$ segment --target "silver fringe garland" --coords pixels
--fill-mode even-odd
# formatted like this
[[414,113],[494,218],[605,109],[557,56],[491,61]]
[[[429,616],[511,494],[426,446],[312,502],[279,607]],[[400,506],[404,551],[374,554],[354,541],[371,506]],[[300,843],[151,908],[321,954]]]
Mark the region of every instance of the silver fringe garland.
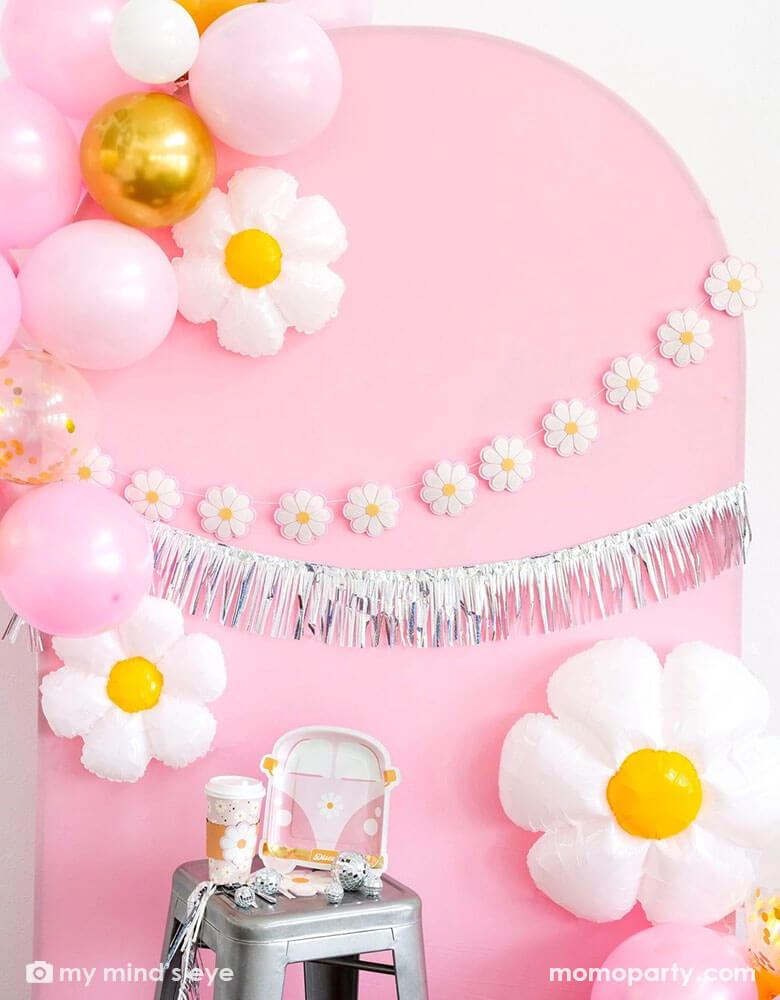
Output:
[[[471,645],[508,638],[516,627],[529,633],[558,631],[620,612],[627,605],[643,608],[649,598],[659,601],[698,586],[731,567],[744,564],[751,535],[744,484],[739,484],[675,513],[622,532],[553,553],[510,561],[462,567],[414,570],[371,570],[336,567],[253,553],[157,522],[151,527],[156,567],[155,592],[193,615],[217,620],[223,625],[277,638],[314,639],[344,647],[389,646],[440,647]],[[24,623],[14,617],[3,637],[15,638]]]

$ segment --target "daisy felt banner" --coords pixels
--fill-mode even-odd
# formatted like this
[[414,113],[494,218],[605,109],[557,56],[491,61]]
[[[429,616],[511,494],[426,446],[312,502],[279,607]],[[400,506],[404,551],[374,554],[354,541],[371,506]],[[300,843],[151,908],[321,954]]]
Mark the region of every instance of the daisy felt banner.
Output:
[[[600,379],[600,388],[591,395],[555,400],[536,427],[523,436],[498,435],[481,449],[478,460],[442,459],[426,469],[418,482],[397,486],[378,480],[353,485],[345,497],[333,497],[308,487],[291,490],[276,500],[252,497],[235,485],[214,485],[203,493],[187,493],[170,473],[156,467],[129,474],[113,472],[113,459],[94,450],[72,477],[109,486],[116,473],[130,480],[123,493],[136,511],[152,521],[172,521],[187,495],[195,497],[203,531],[224,542],[245,536],[259,520],[258,509],[269,508],[283,538],[306,546],[325,537],[336,516],[342,515],[354,532],[371,540],[397,528],[403,517],[401,494],[416,494],[434,516],[459,517],[480,500],[479,485],[486,484],[492,492],[517,492],[533,479],[536,461],[534,440],[566,459],[584,457],[598,442],[600,427],[598,400],[630,416],[649,409],[663,390],[655,355],[681,369],[702,364],[714,344],[709,321],[701,312],[705,305],[734,317],[755,306],[761,286],[754,266],[732,256],[713,264],[704,285],[709,297],[696,306],[670,312],[657,330],[657,342],[649,351],[616,357]],[[226,194],[215,190],[200,210],[177,229],[177,239],[185,254],[177,263],[184,314],[197,323],[216,317],[222,345],[249,353],[273,353],[281,347],[284,331],[290,323],[306,333],[320,326],[335,312],[344,287],[328,266],[346,247],[346,234],[332,207],[319,196],[297,198],[297,184],[289,174],[269,168],[256,168],[235,174]],[[249,274],[243,266],[239,243],[252,231],[239,228],[252,222],[274,231],[287,249],[285,272],[270,250],[262,273]],[[252,350],[232,339],[239,329],[256,340]],[[288,293],[299,278],[300,303],[294,304]],[[251,318],[256,312],[264,317],[262,324]],[[225,272],[223,258],[234,263]]]

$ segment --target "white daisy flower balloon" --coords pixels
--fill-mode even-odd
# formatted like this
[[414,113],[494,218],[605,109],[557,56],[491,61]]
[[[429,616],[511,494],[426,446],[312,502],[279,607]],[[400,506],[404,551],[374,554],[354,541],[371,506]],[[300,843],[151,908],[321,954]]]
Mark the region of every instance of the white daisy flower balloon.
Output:
[[520,489],[523,483],[533,477],[533,454],[526,446],[521,438],[496,437],[490,445],[483,448],[481,452],[481,464],[479,468],[479,476],[488,482],[491,489],[497,492],[506,491],[514,492]]
[[561,457],[584,454],[598,435],[598,427],[597,416],[594,410],[589,408],[578,398],[567,402],[562,400],[555,403],[551,411],[543,418],[544,440],[547,446],[555,449]]
[[617,639],[602,642],[566,661],[550,678],[547,697],[554,716],[536,714],[523,717],[508,734],[502,752],[499,780],[501,802],[511,821],[533,832],[545,831],[528,854],[528,868],[539,890],[579,917],[599,922],[621,919],[639,901],[651,922],[715,923],[741,904],[754,877],[751,851],[776,843],[780,819],[780,743],[764,735],[770,716],[769,696],[761,684],[734,656],[699,642],[678,646],[662,665],[652,649],[637,639]]
[[241,537],[245,535],[256,516],[250,496],[241,492],[233,485],[223,487],[213,487],[206,492],[205,499],[199,502],[198,507],[203,530],[214,535],[222,542],[234,537]]
[[305,489],[300,489],[293,493],[283,494],[274,515],[274,519],[279,526],[282,536],[288,539],[293,539],[302,544],[308,544],[325,535],[333,518],[333,513],[328,506],[326,497]]
[[219,343],[229,351],[252,357],[276,354],[281,348],[289,326],[310,335],[336,316],[345,289],[344,280],[329,268],[347,248],[346,230],[332,205],[320,195],[297,198],[298,181],[286,172],[263,165],[238,171],[229,182],[227,194],[214,188],[197,211],[173,228],[173,236],[184,255],[173,262],[179,286],[179,311],[193,324],[216,320]]
[[125,497],[136,512],[152,521],[170,521],[183,502],[177,481],[159,468],[147,470],[141,470],[132,475],[130,484],[126,487],[124,493]]
[[86,456],[81,464],[70,473],[69,478],[75,480],[83,482],[89,482],[106,487],[112,486],[115,480],[115,475],[113,470],[114,462],[111,456],[102,452],[98,447],[94,447]]
[[83,737],[82,763],[88,771],[112,781],[135,781],[142,777],[152,757],[175,769],[188,765],[209,751],[216,731],[216,720],[205,705],[222,695],[226,682],[224,659],[218,643],[204,634],[184,634],[182,613],[173,603],[147,596],[132,617],[117,628],[87,639],[53,638],[53,648],[65,666],[45,676],[41,685],[43,713],[55,734],[64,738]]
[[699,364],[704,360],[706,352],[713,346],[714,339],[710,331],[710,323],[707,319],[700,317],[696,310],[691,308],[681,311],[677,310],[670,313],[666,321],[658,330],[658,336],[660,343],[660,355],[673,361],[676,366],[685,367],[692,363]]
[[466,464],[461,462],[455,463],[444,460],[437,463],[434,468],[426,471],[423,476],[423,486],[420,493],[422,500],[428,504],[432,512],[437,515],[457,516],[474,503],[477,478],[470,473]]
[[350,526],[354,532],[376,537],[396,526],[400,503],[394,495],[392,487],[371,482],[361,487],[354,487],[348,491],[346,503],[343,508],[344,517],[350,522]]
[[606,399],[609,404],[619,407],[623,412],[631,412],[649,407],[659,387],[655,366],[638,354],[627,358],[621,356],[613,361],[610,370],[602,377],[606,392]]
[[705,290],[710,297],[710,303],[714,309],[726,312],[729,316],[736,317],[742,315],[744,311],[755,307],[758,295],[762,289],[762,283],[758,277],[755,265],[742,261],[739,257],[729,256],[725,260],[713,263],[710,269],[710,275],[705,282]]

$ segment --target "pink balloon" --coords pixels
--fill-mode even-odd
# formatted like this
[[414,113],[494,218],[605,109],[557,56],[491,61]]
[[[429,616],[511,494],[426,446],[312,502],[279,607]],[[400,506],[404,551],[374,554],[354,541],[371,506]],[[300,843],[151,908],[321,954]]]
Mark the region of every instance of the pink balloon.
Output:
[[152,586],[153,554],[146,523],[123,499],[100,486],[75,482],[64,482],[32,489],[15,502],[0,521],[0,590],[12,609],[27,622],[46,633],[70,637],[94,635],[126,620]]
[[638,933],[623,942],[609,955],[602,968],[609,973],[609,982],[606,976],[594,985],[590,1000],[756,1000],[756,987],[747,951],[738,939],[703,927],[675,924],[662,924]]
[[51,101],[68,117],[83,120],[90,118],[95,111],[114,96],[143,88],[120,68],[111,51],[110,38],[114,16],[127,0],[8,0],[0,29],[0,43],[13,76]]
[[0,256],[0,355],[4,354],[11,345],[16,335],[21,319],[21,299],[16,277],[9,262],[4,256]]
[[202,36],[199,56],[189,74],[190,94],[195,107],[213,133],[226,144],[245,153],[261,156],[276,156],[298,149],[314,139],[326,128],[336,111],[340,100],[342,80],[340,63],[335,50],[325,31],[313,20],[291,4],[259,3],[237,8],[217,20]]
[[18,280],[22,296],[23,326],[32,338],[49,352],[75,366],[90,369],[111,369],[124,367],[148,355],[165,339],[173,324],[178,306],[178,289],[172,265],[157,243],[140,231],[112,221],[93,220],[74,223],[51,235],[32,252],[22,267]]
[[359,26],[371,24],[373,19],[373,0],[275,0],[275,2],[290,2],[318,22],[326,31],[333,28]]
[[0,82],[0,247],[4,249],[25,249],[33,246],[45,236],[72,220],[81,194],[81,178],[78,147],[67,121],[47,100],[11,80]]

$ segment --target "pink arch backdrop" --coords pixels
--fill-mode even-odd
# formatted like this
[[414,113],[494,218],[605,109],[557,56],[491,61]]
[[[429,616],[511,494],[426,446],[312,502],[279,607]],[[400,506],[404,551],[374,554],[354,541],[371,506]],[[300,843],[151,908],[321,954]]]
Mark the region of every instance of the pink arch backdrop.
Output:
[[[335,498],[370,478],[404,486],[441,458],[473,460],[494,435],[532,433],[554,400],[592,396],[614,357],[649,350],[668,310],[699,304],[708,267],[728,250],[713,214],[679,159],[634,112],[593,81],[534,50],[481,36],[437,30],[359,29],[335,33],[345,80],[342,109],[326,135],[302,152],[273,162],[299,177],[302,194],[322,193],[335,204],[349,231],[350,249],[337,266],[349,286],[338,319],[312,338],[291,332],[277,358],[253,361],[220,350],[212,327],[179,322],[161,349],[129,370],[88,375],[104,407],[101,445],[126,473],[159,465],[190,491],[231,483],[263,500],[303,485]],[[593,966],[643,922],[638,912],[619,925],[583,925],[536,892],[524,860],[533,837],[511,826],[498,805],[497,768],[502,738],[521,713],[545,709],[545,681],[562,659],[604,637],[638,635],[664,653],[679,642],[698,638],[738,653],[740,641],[740,575],[732,570],[700,590],[570,632],[457,650],[352,650],[273,640],[208,626],[224,647],[229,673],[227,694],[214,706],[220,725],[213,753],[184,772],[155,765],[135,787],[100,782],[81,769],[77,742],[55,739],[42,723],[40,955],[66,966],[152,965],[157,961],[172,869],[203,852],[204,783],[214,773],[258,773],[260,758],[285,730],[316,722],[364,729],[383,741],[403,773],[390,818],[390,870],[423,896],[431,991],[433,998],[585,997],[588,988],[548,984],[549,965]],[[743,333],[740,321],[712,315],[715,345],[703,365],[680,370],[658,358],[662,389],[649,411],[627,415],[598,401],[601,436],[586,456],[563,460],[536,438],[536,477],[517,494],[494,495],[482,485],[475,506],[460,518],[435,518],[411,491],[403,493],[399,527],[376,540],[354,535],[339,516],[325,539],[305,550],[281,539],[266,506],[244,547],[296,558],[372,567],[456,565],[535,554],[617,531],[676,510],[740,481],[743,470]],[[220,150],[220,183],[249,160]],[[198,531],[195,501],[189,498],[173,523]],[[390,982],[366,982],[366,997],[390,997]],[[149,985],[124,986],[123,997],[148,997]],[[62,985],[59,1000],[80,997],[80,987]],[[299,976],[290,975],[289,997],[299,996]]]

